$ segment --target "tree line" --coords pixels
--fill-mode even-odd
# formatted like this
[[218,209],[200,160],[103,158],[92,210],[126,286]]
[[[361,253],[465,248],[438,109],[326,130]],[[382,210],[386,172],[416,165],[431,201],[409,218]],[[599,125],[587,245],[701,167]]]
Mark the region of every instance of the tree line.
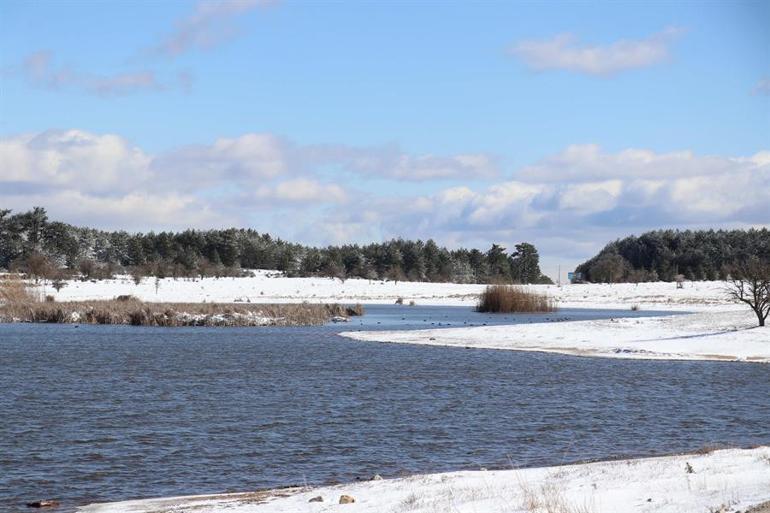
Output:
[[661,230],[651,231],[638,236],[630,236],[609,243],[594,257],[576,267],[585,281],[610,283],[617,282],[671,281],[684,279],[696,281],[728,279],[738,266],[752,258],[766,263],[770,262],[770,230],[764,228],[743,230]]
[[29,211],[18,213],[0,209],[0,268],[23,272],[35,278],[57,278],[77,276],[88,279],[108,278],[118,273],[130,273],[138,280],[145,276],[168,277],[237,276],[249,269],[279,270],[290,276],[320,276],[331,277],[468,283],[546,283],[551,281],[540,272],[538,252],[532,244],[521,242],[510,252],[496,243],[487,251],[463,248],[450,250],[432,241],[394,239],[386,242],[363,245],[352,244],[319,248],[289,242],[251,229],[187,230],[179,232],[133,233],[78,227],[49,219],[44,208],[36,207]]

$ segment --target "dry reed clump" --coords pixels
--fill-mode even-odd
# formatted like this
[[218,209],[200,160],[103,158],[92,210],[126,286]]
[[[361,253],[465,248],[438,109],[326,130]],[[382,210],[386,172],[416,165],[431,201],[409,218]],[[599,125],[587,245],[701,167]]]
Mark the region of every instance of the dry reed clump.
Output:
[[477,312],[504,313],[551,312],[557,310],[554,301],[546,295],[540,294],[530,291],[523,287],[514,285],[489,285],[481,295],[476,308]]
[[12,320],[25,314],[38,300],[30,290],[26,282],[18,275],[8,274],[0,277],[0,319],[7,317]]
[[169,327],[192,326],[293,326],[323,324],[336,316],[363,315],[362,305],[351,307],[334,304],[329,305],[315,304],[285,304],[277,305],[194,303],[145,303],[131,296],[110,300],[54,303],[31,302],[22,306],[0,305],[0,319],[8,321],[54,323],[113,324]]
[[27,284],[20,276],[11,274],[0,277],[0,303],[5,305],[10,304],[22,304],[35,302],[35,297],[29,289]]

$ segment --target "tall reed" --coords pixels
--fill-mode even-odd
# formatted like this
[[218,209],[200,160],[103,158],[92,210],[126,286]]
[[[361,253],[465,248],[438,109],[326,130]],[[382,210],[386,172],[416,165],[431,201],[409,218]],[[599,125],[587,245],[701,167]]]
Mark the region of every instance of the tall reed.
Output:
[[555,302],[549,296],[531,291],[521,286],[515,285],[489,285],[481,295],[476,308],[477,312],[500,313],[508,313],[547,312],[551,312],[556,310]]
[[0,275],[0,309],[6,312],[6,315],[14,317],[25,314],[37,302],[37,298],[32,292],[25,281],[19,275],[13,274]]

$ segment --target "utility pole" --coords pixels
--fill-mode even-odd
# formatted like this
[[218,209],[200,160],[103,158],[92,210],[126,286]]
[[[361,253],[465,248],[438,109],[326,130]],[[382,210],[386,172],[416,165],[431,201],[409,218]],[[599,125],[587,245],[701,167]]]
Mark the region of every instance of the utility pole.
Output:
[[561,279],[560,264],[558,264],[558,275],[557,273],[558,278],[557,279],[558,287],[561,287]]

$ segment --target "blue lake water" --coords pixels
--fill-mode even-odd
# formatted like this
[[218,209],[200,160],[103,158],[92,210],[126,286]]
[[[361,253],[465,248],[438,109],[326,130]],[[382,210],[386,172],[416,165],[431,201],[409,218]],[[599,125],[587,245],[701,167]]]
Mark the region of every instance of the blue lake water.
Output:
[[28,500],[53,497],[63,501],[64,511],[85,503],[145,497],[248,490],[297,484],[347,481],[359,478],[464,469],[543,465],[611,457],[652,455],[724,444],[744,446],[770,443],[770,365],[740,363],[642,361],[572,357],[549,354],[356,342],[336,335],[342,330],[422,328],[646,315],[653,312],[564,310],[551,314],[504,316],[481,314],[459,307],[368,306],[366,316],[347,324],[294,328],[142,328],[122,326],[0,325],[0,510],[17,511]]

